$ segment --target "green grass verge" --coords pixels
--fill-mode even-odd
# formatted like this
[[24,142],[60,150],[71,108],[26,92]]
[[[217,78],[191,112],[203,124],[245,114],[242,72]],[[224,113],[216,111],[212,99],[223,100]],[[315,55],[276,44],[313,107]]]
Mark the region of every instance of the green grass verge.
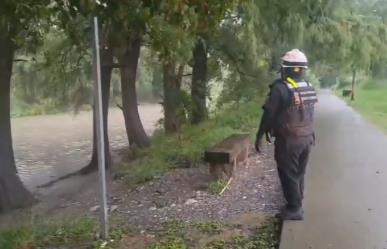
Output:
[[33,222],[30,224],[19,225],[9,229],[0,231],[0,249],[48,249],[59,248],[68,249],[72,248],[83,249],[98,249],[102,248],[109,249],[117,248],[117,244],[123,237],[127,235],[130,231],[123,226],[111,228],[110,238],[108,242],[102,241],[97,237],[98,231],[98,225],[97,221],[91,218],[81,218],[76,220],[58,221],[44,221],[40,218],[38,222]]
[[146,249],[184,249],[191,248],[214,249],[275,249],[279,247],[280,229],[280,224],[278,220],[270,218],[262,224],[254,228],[250,227],[245,230],[240,230],[237,224],[235,228],[233,225],[225,224],[215,221],[195,223],[185,223],[176,221],[168,223],[165,225],[156,242]]
[[185,126],[179,134],[169,135],[156,135],[150,148],[133,152],[134,160],[119,167],[118,174],[124,178],[130,186],[143,183],[152,179],[160,175],[169,169],[176,167],[191,167],[200,164],[204,151],[232,134],[240,132],[252,134],[256,132],[258,122],[261,112],[261,101],[252,101],[252,102],[236,105],[226,108],[220,113],[214,115],[210,120],[195,126]]
[[264,224],[256,229],[253,235],[241,235],[233,237],[231,240],[219,240],[208,243],[204,249],[275,249],[279,248],[280,229],[280,225],[278,221],[279,220],[271,219]]
[[[158,232],[156,237],[151,244],[143,245],[142,249],[184,249],[191,248],[214,249],[274,249],[278,248],[280,235],[280,224],[277,219],[269,218],[262,224],[258,224],[253,227],[248,226],[241,229],[244,224],[229,224],[216,221],[187,222],[177,221],[171,221],[164,224]],[[20,226],[0,231],[0,249],[7,249],[105,249],[124,249],[128,245],[120,243],[126,238],[139,235],[133,233],[130,229],[126,229],[121,224],[120,228],[115,227],[111,228],[109,241],[103,241],[97,238],[98,228],[97,222],[93,219],[89,218],[83,218],[78,220],[68,221],[60,223],[56,222],[35,224]]]
[[387,101],[385,100],[387,95],[387,82],[378,81],[370,80],[359,85],[355,93],[355,101],[351,101],[347,99],[348,103],[362,114],[373,123],[387,131]]

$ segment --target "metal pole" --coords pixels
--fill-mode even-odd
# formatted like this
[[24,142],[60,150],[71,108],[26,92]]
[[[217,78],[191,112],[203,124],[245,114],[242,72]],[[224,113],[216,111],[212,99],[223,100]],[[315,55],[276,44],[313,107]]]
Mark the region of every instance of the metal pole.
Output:
[[99,30],[98,21],[97,17],[93,17],[93,31],[94,29],[93,45],[94,59],[93,57],[94,77],[94,103],[96,123],[97,133],[98,164],[99,171],[100,189],[100,209],[101,213],[100,216],[101,236],[104,240],[108,238],[108,217],[107,196],[105,162],[105,146],[104,135],[103,112],[102,97],[101,74],[100,52],[99,39]]

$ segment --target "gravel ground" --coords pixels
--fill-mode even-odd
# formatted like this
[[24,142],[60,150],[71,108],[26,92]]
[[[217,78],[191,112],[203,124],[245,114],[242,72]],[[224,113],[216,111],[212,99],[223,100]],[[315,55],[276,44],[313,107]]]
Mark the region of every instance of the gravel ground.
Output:
[[260,155],[252,154],[249,159],[247,165],[239,165],[236,171],[232,182],[223,195],[211,194],[208,190],[210,180],[207,167],[184,169],[178,169],[171,171],[159,179],[137,188],[131,192],[124,194],[124,198],[117,196],[115,205],[117,213],[129,222],[139,228],[146,229],[156,227],[163,222],[176,219],[187,221],[196,220],[227,220],[241,215],[247,213],[264,213],[270,215],[277,213],[283,202],[281,191],[274,162],[271,158],[271,148],[269,154]]
[[[211,183],[208,168],[204,166],[196,168],[180,169],[171,170],[163,176],[136,188],[130,189],[120,180],[113,181],[111,176],[108,183],[110,212],[113,217],[133,226],[137,229],[151,231],[158,228],[160,224],[170,220],[198,221],[205,220],[216,220],[227,221],[245,214],[275,215],[283,203],[281,190],[274,161],[271,156],[273,152],[271,146],[261,155],[252,152],[247,163],[239,165],[234,173],[233,181],[223,195],[212,194],[208,188]],[[43,198],[41,204],[34,209],[50,214],[60,214],[61,216],[91,214],[98,215],[98,175],[94,174],[83,178],[75,177],[58,183],[47,189],[41,189],[38,194]]]

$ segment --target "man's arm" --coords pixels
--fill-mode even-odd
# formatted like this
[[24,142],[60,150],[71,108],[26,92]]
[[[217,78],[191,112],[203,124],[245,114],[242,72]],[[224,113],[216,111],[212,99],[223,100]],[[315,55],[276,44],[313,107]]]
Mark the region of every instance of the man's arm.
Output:
[[276,84],[271,88],[271,89],[270,93],[263,107],[264,111],[261,120],[258,132],[257,133],[257,142],[261,142],[264,135],[272,129],[275,122],[276,116],[278,112],[281,105],[282,96],[281,95],[280,86]]

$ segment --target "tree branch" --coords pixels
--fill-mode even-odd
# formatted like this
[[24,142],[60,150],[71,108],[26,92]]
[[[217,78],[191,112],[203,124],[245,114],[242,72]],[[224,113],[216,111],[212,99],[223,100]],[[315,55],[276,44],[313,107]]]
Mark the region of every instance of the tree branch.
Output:
[[228,58],[234,66],[238,74],[242,76],[248,77],[254,79],[257,77],[252,75],[251,75],[247,73],[242,69],[240,67],[238,60],[231,55],[227,49],[221,49],[221,50]]
[[27,62],[30,60],[24,59],[14,59],[14,62]]

